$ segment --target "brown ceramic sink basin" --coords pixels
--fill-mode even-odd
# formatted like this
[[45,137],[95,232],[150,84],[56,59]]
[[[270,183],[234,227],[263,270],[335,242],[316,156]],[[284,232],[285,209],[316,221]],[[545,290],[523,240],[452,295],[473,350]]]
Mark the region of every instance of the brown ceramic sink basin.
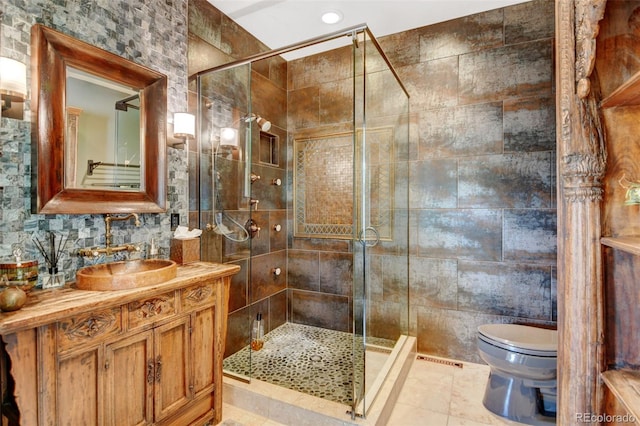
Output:
[[143,287],[158,284],[171,279],[175,278],[177,271],[177,265],[174,261],[159,259],[149,259],[145,260],[137,260],[116,262],[84,267],[77,272],[76,277],[76,288],[84,290],[104,291],[128,289]]

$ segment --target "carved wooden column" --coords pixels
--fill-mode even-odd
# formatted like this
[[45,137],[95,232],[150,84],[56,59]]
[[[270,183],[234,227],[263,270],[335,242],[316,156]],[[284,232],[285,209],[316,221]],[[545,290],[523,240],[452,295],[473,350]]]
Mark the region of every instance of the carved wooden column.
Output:
[[599,94],[597,79],[592,74],[595,58],[595,49],[598,24],[604,13],[606,0],[556,0],[556,47],[558,190],[558,317],[559,337],[558,360],[558,425],[575,425],[577,413],[600,413],[602,388],[600,378],[603,365],[603,307],[601,246],[601,206],[606,157],[602,127],[598,108]]

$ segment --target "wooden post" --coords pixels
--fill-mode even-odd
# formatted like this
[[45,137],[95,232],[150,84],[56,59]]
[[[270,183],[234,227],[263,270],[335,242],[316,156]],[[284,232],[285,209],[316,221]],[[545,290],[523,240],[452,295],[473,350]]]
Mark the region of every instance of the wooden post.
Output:
[[599,93],[596,80],[591,77],[595,60],[595,50],[598,23],[604,14],[606,0],[556,0],[556,47],[558,194],[558,319],[559,337],[558,360],[558,425],[576,424],[578,413],[600,414],[602,397],[601,372],[603,368],[603,311],[601,235],[601,207],[606,159],[606,153],[598,105]]

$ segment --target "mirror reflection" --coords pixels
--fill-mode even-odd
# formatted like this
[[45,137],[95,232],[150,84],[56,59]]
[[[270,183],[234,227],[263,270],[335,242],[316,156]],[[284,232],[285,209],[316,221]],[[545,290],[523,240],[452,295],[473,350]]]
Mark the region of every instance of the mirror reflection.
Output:
[[116,82],[95,76],[71,67],[67,67],[66,76],[65,188],[97,189],[125,191],[144,191],[144,172],[141,160],[144,156],[141,141],[140,109],[141,105],[139,92]]

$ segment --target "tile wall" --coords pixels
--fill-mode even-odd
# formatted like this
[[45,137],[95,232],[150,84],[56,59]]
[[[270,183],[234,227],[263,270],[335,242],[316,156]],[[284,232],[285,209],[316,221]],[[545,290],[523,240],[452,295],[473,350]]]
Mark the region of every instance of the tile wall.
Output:
[[411,234],[410,281],[411,327],[418,336],[418,351],[452,358],[479,362],[475,344],[476,327],[483,323],[510,322],[554,325],[557,319],[556,302],[556,243],[555,108],[553,47],[554,39],[554,1],[536,0],[381,38],[381,43],[410,92],[413,122],[409,185]]
[[[2,55],[16,59],[28,65],[30,61],[30,27],[37,23],[45,25],[167,75],[168,79],[168,119],[176,112],[185,110],[187,105],[187,1],[155,2],[152,6],[145,0],[127,0],[84,2],[63,2],[51,0],[5,0],[0,7],[4,13],[1,36]],[[38,215],[30,211],[31,199],[31,128],[30,99],[33,95],[28,93],[23,121],[2,117],[0,124],[0,257],[10,255],[14,247],[22,246],[30,257],[37,258],[44,272],[44,259],[40,257],[32,242],[33,235],[42,238],[47,230],[66,235],[70,240],[62,260],[67,279],[73,279],[76,270],[85,265],[84,260],[75,256],[78,248],[104,245],[104,218],[100,215]],[[154,236],[161,247],[161,256],[168,257],[171,233],[170,213],[179,213],[182,224],[186,225],[188,218],[188,171],[186,154],[182,151],[168,148],[168,208],[166,214],[142,214],[140,229],[129,223],[113,223],[114,244],[130,243],[149,243]],[[27,82],[29,86],[31,74],[27,65]]]
[[[380,42],[411,95],[411,142],[402,154],[411,160],[396,184],[409,190],[409,209],[404,212],[410,221],[410,331],[418,337],[418,351],[477,363],[475,328],[482,323],[511,322],[553,325],[557,319],[556,300],[555,108],[553,47],[554,35],[554,1],[537,0],[380,38]],[[255,243],[259,252],[250,268],[254,284],[248,278],[248,259],[234,260],[245,267],[234,281],[230,328],[246,338],[249,322],[256,309],[270,312],[271,328],[287,319],[306,324],[342,329],[350,322],[351,248],[348,241],[288,238],[287,250],[282,240],[270,233],[269,238]],[[351,112],[343,102],[331,102],[332,94],[344,89],[338,80],[352,66],[335,51],[322,56],[288,63],[288,74],[280,63],[262,63],[254,72],[256,85],[254,110],[273,121],[282,138],[289,138],[287,160],[291,161],[291,138],[295,129],[314,128],[342,116],[347,124]],[[210,57],[211,66],[266,49],[218,12],[199,0],[190,3],[190,60],[202,69]],[[374,308],[381,318],[393,318],[393,304],[399,290],[392,285],[406,273],[392,258],[380,255],[371,263],[391,286],[373,288],[380,301]],[[260,221],[264,229],[285,217],[281,196],[255,187],[261,201]],[[281,262],[287,263],[287,283],[270,283],[268,271]],[[263,167],[258,174],[280,176],[282,168]],[[291,170],[289,162],[286,204],[291,209]],[[217,256],[224,256],[225,248],[215,244]],[[278,113],[288,106],[290,114],[284,117]],[[288,99],[280,97],[288,86]],[[322,108],[306,109],[321,102]],[[330,62],[330,73],[322,66]],[[240,344],[240,337],[229,348]],[[332,90],[319,90],[330,85]]]

